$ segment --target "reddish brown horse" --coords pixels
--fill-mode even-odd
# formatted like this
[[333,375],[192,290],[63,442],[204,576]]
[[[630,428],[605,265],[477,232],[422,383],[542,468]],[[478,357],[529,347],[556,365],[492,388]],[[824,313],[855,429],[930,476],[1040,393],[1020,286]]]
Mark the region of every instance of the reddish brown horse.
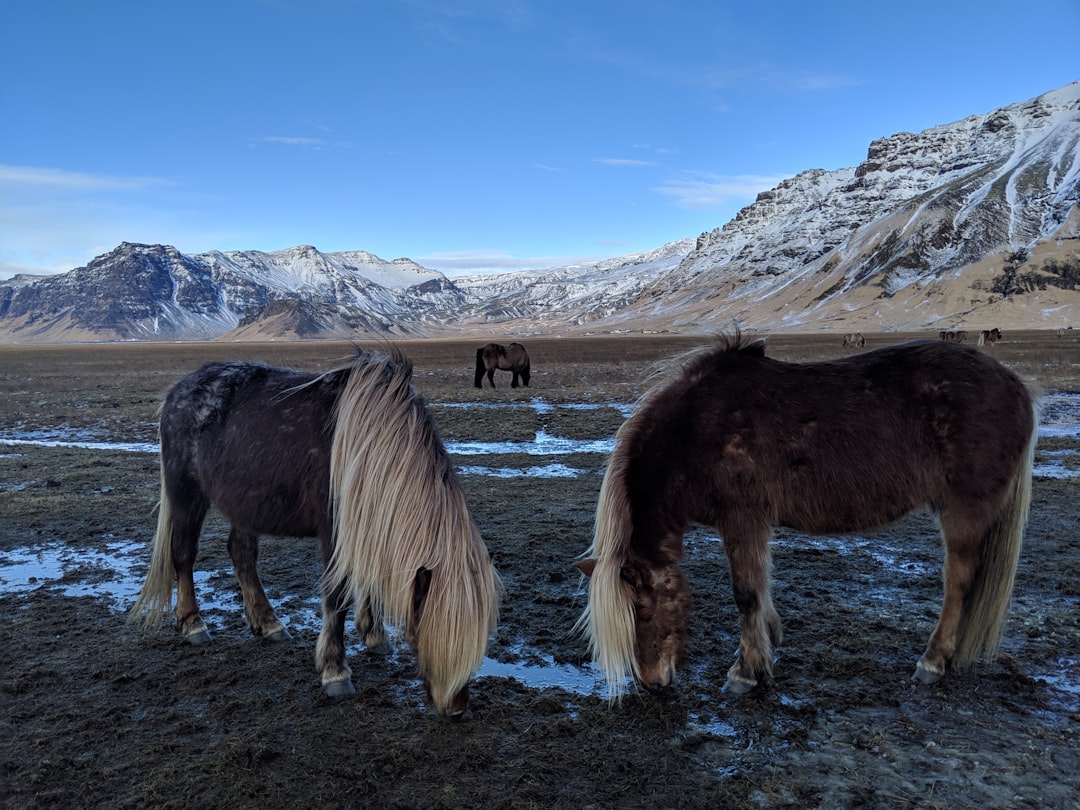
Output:
[[588,606],[578,622],[615,696],[624,692],[628,674],[649,689],[671,684],[684,650],[690,601],[688,582],[677,564],[683,554],[683,535],[691,522],[713,526],[722,537],[741,621],[740,649],[726,680],[729,691],[746,692],[772,671],[773,645],[781,641],[781,624],[770,597],[770,538],[773,525],[809,533],[850,532],[886,525],[925,503],[936,512],[945,542],[944,601],[937,624],[914,675],[927,684],[997,648],[1010,596],[1028,507],[1036,424],[1033,394],[1016,375],[974,348],[936,341],[909,342],[829,362],[787,363],[765,357],[764,342],[745,342],[737,338],[683,358],[677,372],[654,388],[620,430],[601,488],[592,546],[577,567],[590,576]]
[[517,388],[520,380],[524,386],[528,387],[531,374],[530,358],[527,351],[522,344],[515,342],[505,346],[494,343],[487,344],[476,351],[476,361],[474,382],[475,388],[481,388],[485,373],[491,386],[495,388],[494,375],[495,370],[506,370],[512,372],[511,388]]
[[481,662],[496,620],[498,580],[478,531],[469,516],[458,480],[427,408],[411,384],[412,367],[402,355],[360,354],[349,364],[321,375],[252,363],[212,363],[183,379],[169,392],[161,411],[161,504],[150,569],[131,616],[147,625],[159,624],[171,607],[173,583],[178,588],[175,614],[182,636],[195,645],[210,640],[195,597],[193,572],[201,526],[211,504],[232,523],[228,546],[242,594],[245,615],[254,635],[278,639],[289,635],[270,607],[256,571],[259,534],[317,537],[324,564],[322,627],[315,655],[326,694],[336,697],[355,693],[344,647],[344,619],[350,601],[358,605],[357,625],[371,648],[386,645],[382,617],[401,627],[416,650],[420,673],[434,706],[442,714],[462,714],[468,702],[467,682]]

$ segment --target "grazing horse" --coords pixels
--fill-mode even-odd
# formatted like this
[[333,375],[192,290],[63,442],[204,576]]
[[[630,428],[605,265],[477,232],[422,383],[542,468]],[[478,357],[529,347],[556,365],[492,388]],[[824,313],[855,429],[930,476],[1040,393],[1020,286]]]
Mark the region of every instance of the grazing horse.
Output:
[[861,333],[855,332],[857,333],[850,333],[845,335],[843,341],[843,347],[860,348],[865,346],[865,339]]
[[460,715],[468,705],[468,682],[482,660],[496,620],[499,580],[484,544],[466,508],[462,489],[425,403],[412,387],[412,365],[400,354],[360,353],[350,363],[322,374],[276,368],[256,362],[212,363],[184,378],[169,391],[161,410],[161,502],[149,573],[130,616],[146,625],[159,625],[171,606],[174,581],[177,591],[175,614],[182,636],[195,645],[210,640],[195,598],[193,570],[202,523],[211,504],[232,524],[227,544],[242,594],[245,616],[253,634],[274,639],[289,638],[265,596],[256,569],[258,534],[317,538],[325,570],[322,583],[322,627],[316,650],[316,663],[326,695],[337,697],[355,693],[344,647],[344,619],[349,603],[357,604],[356,624],[369,648],[386,647],[382,617],[402,628],[417,654],[420,675],[439,714]]
[[531,376],[530,359],[527,351],[522,344],[515,342],[505,346],[494,343],[487,344],[476,351],[476,360],[474,384],[476,388],[482,388],[482,381],[485,373],[492,388],[495,388],[494,375],[495,370],[511,371],[513,375],[511,385],[512,389],[518,387],[520,378],[522,384],[527,387]]
[[939,334],[941,340],[949,342],[955,342],[962,343],[967,341],[967,334],[965,330],[954,331],[951,330],[947,331],[941,331]]
[[770,597],[770,538],[773,525],[813,534],[853,532],[886,525],[925,503],[936,512],[945,542],[944,600],[939,619],[913,677],[927,684],[997,648],[1010,596],[1028,507],[1036,424],[1034,395],[1014,373],[972,347],[920,340],[826,362],[788,363],[765,357],[764,342],[746,342],[737,336],[683,358],[677,371],[652,389],[620,430],[600,491],[592,546],[575,565],[590,577],[588,604],[577,624],[616,698],[625,691],[627,674],[649,689],[670,685],[684,653],[690,597],[687,579],[679,568],[685,531],[692,522],[714,527],[723,540],[742,628],[737,660],[728,672],[726,690],[743,694],[772,672],[773,645],[781,641],[781,622]]
[[977,345],[981,346],[988,343],[992,345],[1002,338],[1002,333],[999,328],[996,327],[989,330],[983,330],[980,335]]

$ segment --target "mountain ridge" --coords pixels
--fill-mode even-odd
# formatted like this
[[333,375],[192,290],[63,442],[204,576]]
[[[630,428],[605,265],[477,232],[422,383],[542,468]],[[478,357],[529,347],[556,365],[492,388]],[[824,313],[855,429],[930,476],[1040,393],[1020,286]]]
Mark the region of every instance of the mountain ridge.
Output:
[[56,278],[21,276],[0,283],[0,340],[8,341],[342,338],[642,331],[704,332],[736,327],[761,331],[862,329],[871,331],[1071,325],[1080,308],[1080,81],[1028,100],[915,133],[904,132],[870,142],[865,160],[852,168],[805,170],[764,192],[722,227],[639,254],[547,270],[451,278],[406,259],[387,261],[361,250],[324,254],[308,244],[277,251],[218,251],[186,255],[169,246],[128,243]]

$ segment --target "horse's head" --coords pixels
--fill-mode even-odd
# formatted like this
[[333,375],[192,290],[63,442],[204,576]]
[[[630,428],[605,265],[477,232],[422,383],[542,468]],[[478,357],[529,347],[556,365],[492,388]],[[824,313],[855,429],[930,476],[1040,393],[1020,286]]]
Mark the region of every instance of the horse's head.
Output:
[[[478,578],[485,588],[475,592],[476,598],[456,601],[443,590],[436,594],[432,570],[422,567],[417,570],[413,583],[412,610],[406,628],[406,638],[417,652],[421,676],[429,702],[441,716],[459,720],[467,710],[470,696],[468,682],[480,663],[486,649],[488,635],[495,622],[495,600],[497,577],[489,564]],[[477,612],[473,615],[464,611],[463,605],[472,605]]]
[[[636,662],[635,679],[647,689],[658,689],[669,685],[674,681],[677,667],[683,660],[687,636],[688,618],[691,602],[689,583],[677,563],[659,565],[642,560],[631,560],[622,566],[620,572],[621,587],[627,590],[633,607],[634,631],[634,655]],[[591,578],[596,565],[596,559],[587,559],[576,562],[574,566]]]

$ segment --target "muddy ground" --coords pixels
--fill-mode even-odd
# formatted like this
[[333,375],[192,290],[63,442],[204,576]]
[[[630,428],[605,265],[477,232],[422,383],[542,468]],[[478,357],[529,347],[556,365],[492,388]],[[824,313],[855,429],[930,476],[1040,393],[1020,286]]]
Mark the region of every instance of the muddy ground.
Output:
[[[471,716],[465,722],[446,722],[425,709],[411,653],[402,646],[386,658],[367,653],[349,628],[356,697],[337,701],[323,697],[313,665],[318,560],[311,540],[265,539],[259,564],[269,596],[294,637],[284,644],[253,639],[244,625],[219,518],[211,517],[201,543],[198,584],[214,639],[206,648],[190,648],[169,628],[141,635],[123,619],[145,572],[159,477],[155,455],[114,445],[155,441],[154,410],[168,384],[211,358],[255,358],[307,368],[326,368],[349,349],[337,344],[192,345],[0,348],[0,437],[104,443],[101,448],[0,444],[0,796],[4,807],[258,808],[331,807],[1076,807],[1080,791],[1080,444],[1076,434],[1041,439],[1038,459],[1065,468],[1065,476],[1036,478],[1032,514],[1001,657],[927,689],[909,679],[933,626],[941,599],[939,542],[929,516],[917,514],[886,530],[851,538],[810,538],[781,530],[776,539],[774,598],[786,628],[770,684],[736,699],[720,692],[739,639],[721,542],[705,529],[690,533],[685,567],[696,595],[688,663],[674,688],[610,705],[571,629],[584,604],[584,590],[570,564],[587,546],[605,456],[583,442],[609,439],[644,386],[650,363],[702,341],[655,336],[532,341],[533,386],[513,391],[504,372],[496,391],[471,388],[472,343],[430,341],[404,345],[446,441],[521,442],[487,455],[457,456],[471,510],[507,586],[498,631],[472,690]],[[1080,346],[1032,332],[991,349],[1052,392],[1080,390]],[[782,336],[770,340],[771,355],[798,360],[841,354],[839,338]],[[568,455],[535,457],[519,452],[537,433],[576,441]],[[867,350],[901,336],[869,338]]]

